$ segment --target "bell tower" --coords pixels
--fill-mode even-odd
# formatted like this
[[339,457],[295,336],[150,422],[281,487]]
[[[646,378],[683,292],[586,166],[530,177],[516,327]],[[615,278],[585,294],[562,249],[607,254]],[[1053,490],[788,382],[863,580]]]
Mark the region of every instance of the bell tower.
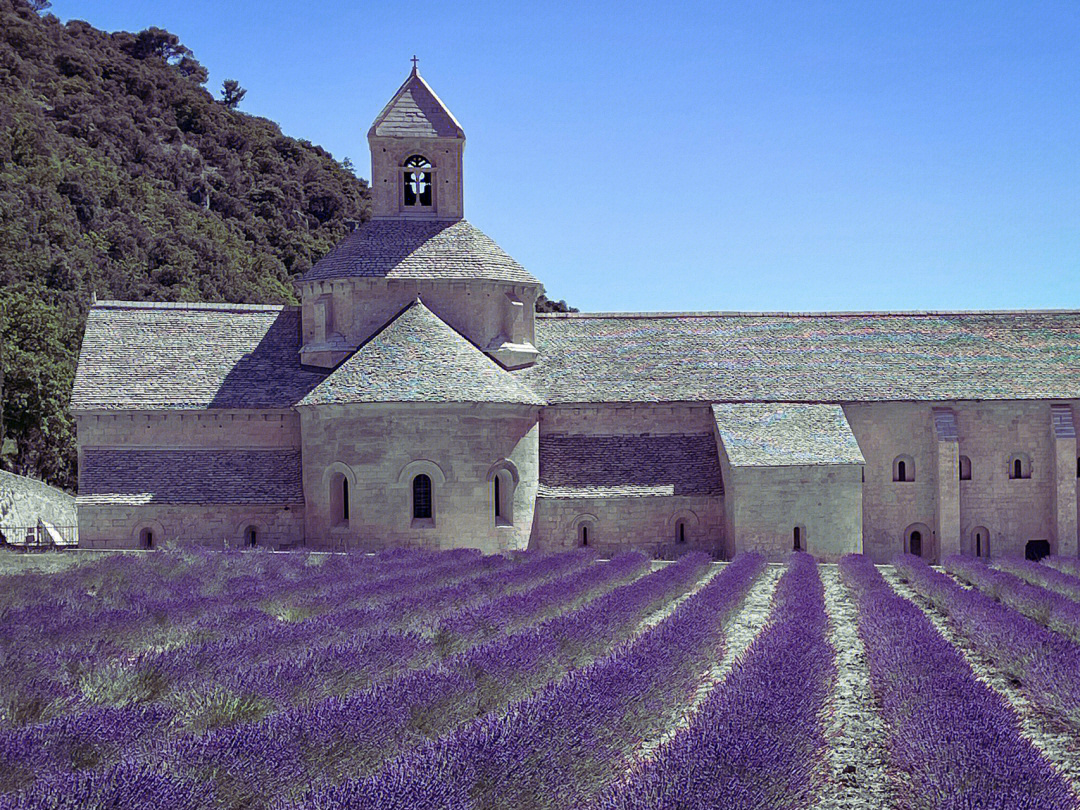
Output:
[[419,73],[415,55],[409,76],[374,121],[368,133],[372,162],[373,219],[409,219],[455,221],[463,218],[462,162],[465,136],[459,123]]

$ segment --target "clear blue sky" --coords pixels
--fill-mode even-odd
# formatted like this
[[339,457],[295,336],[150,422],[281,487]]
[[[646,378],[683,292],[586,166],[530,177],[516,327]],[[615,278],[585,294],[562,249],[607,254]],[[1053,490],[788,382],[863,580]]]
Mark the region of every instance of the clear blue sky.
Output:
[[545,283],[549,294],[588,310],[762,310],[1080,307],[1080,2],[1023,0],[868,2],[609,3],[211,2],[207,0],[54,0],[53,13],[112,30],[159,26],[174,31],[210,71],[209,88],[234,77],[249,91],[240,109],[278,121],[286,133],[319,143],[369,176],[366,128],[406,75],[414,51],[424,74],[467,131],[465,214]]

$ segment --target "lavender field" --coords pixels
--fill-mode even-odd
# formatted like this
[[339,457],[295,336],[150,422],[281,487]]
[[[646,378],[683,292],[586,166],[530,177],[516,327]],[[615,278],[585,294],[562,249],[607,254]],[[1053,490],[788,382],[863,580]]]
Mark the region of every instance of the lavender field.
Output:
[[906,555],[881,568],[855,555],[836,565],[818,565],[805,553],[771,565],[751,553],[725,565],[694,553],[664,564],[632,552],[604,561],[585,549],[560,554],[393,551],[370,556],[168,551],[145,554],[68,555],[60,565],[0,558],[0,808],[270,808],[274,810],[369,808],[688,810],[711,808],[1080,808],[1080,567],[1075,560],[947,560],[941,569]]

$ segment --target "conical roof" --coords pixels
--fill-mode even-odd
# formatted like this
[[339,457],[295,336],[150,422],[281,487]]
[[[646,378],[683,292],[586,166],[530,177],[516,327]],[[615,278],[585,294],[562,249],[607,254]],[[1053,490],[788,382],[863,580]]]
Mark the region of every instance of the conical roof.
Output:
[[300,405],[394,402],[544,404],[542,399],[437,316],[418,299],[402,311],[301,400]]
[[414,66],[409,76],[376,118],[369,132],[369,136],[400,137],[434,137],[465,138],[464,132],[457,120],[422,77]]

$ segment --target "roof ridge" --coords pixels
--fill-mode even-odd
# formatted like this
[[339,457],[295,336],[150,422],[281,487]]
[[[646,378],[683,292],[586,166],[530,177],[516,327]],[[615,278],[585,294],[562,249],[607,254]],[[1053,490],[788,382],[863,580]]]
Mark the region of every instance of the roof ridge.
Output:
[[297,305],[279,304],[259,304],[195,302],[161,302],[110,300],[99,300],[92,305],[91,309],[100,309],[121,310],[125,309],[223,311],[279,312],[292,309],[298,309]]
[[668,311],[646,312],[639,311],[617,312],[583,312],[563,313],[559,312],[535,313],[539,318],[562,319],[663,319],[686,318],[753,317],[827,318],[870,317],[936,317],[958,315],[969,316],[973,315],[990,316],[1013,315],[1080,315],[1080,309],[989,309],[985,310],[901,310],[801,311]]

